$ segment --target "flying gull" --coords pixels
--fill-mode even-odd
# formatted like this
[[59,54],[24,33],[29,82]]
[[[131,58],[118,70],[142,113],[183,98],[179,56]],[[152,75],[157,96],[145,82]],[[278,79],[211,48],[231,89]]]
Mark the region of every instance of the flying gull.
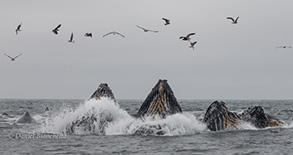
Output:
[[125,36],[118,32],[114,31],[108,33],[102,36],[104,37],[110,35],[110,34],[115,35],[116,35],[116,34],[121,36],[121,37],[125,38]]
[[231,17],[228,17],[226,18],[232,20],[232,24],[237,24],[237,22],[239,18],[239,16],[235,19]]
[[21,22],[17,27],[18,28],[14,31],[16,31],[16,36],[17,34],[19,33],[17,32],[22,30],[20,29],[22,24]]
[[52,30],[52,32],[56,34],[57,35],[58,35],[59,27],[60,29],[61,25],[60,23],[57,27]]
[[137,25],[137,27],[141,29],[145,32],[151,32],[158,33],[159,31],[150,30]]
[[92,37],[92,33],[85,33],[84,37],[85,36],[88,37]]
[[194,50],[194,45],[198,42],[196,41],[194,42],[190,42],[190,46],[188,46]]
[[15,61],[16,58],[22,55],[22,53],[21,53],[18,55],[14,57],[12,57],[8,55],[5,53],[3,54],[5,55],[11,59],[11,61]]
[[166,26],[170,24],[170,20],[165,18],[162,18],[165,22],[164,26],[165,24]]
[[182,36],[178,38],[181,39],[185,41],[189,41],[190,40],[190,36],[193,35],[195,35],[195,33],[190,33],[185,36]]
[[279,46],[275,48],[285,48],[283,49],[287,48],[291,48],[291,46]]
[[71,33],[70,40],[67,41],[72,43],[76,42],[73,40],[73,33]]

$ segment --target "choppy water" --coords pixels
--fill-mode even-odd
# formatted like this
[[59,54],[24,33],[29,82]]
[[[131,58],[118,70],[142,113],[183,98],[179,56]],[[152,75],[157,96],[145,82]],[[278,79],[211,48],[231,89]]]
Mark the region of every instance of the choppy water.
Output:
[[[257,129],[248,124],[242,125],[239,130],[235,130],[216,132],[209,131],[201,121],[206,110],[213,100],[178,100],[184,113],[170,116],[163,120],[159,119],[155,120],[149,119],[143,121],[135,119],[132,115],[136,113],[144,100],[118,100],[118,106],[109,100],[103,99],[99,101],[92,100],[88,101],[80,100],[44,100],[0,99],[0,114],[6,112],[9,116],[0,115],[0,133],[1,139],[0,154],[169,154],[276,154],[291,154],[293,147],[293,100],[224,100],[227,104],[228,110],[239,112],[253,105],[259,105],[264,107],[265,112],[284,121],[285,125],[280,127],[261,129]],[[88,113],[95,114],[106,112],[113,117],[113,122],[109,123],[102,135],[99,131],[84,132],[80,131],[74,134],[64,134],[66,126],[74,120]],[[137,129],[143,126],[155,125],[161,124],[165,135],[160,136],[156,135],[140,135],[134,134]],[[36,120],[38,124],[20,124],[14,122],[27,110]],[[54,137],[38,137],[35,135],[45,133],[54,133]],[[14,138],[10,135],[20,134],[24,137]],[[43,112],[46,107],[50,108],[50,112]]]

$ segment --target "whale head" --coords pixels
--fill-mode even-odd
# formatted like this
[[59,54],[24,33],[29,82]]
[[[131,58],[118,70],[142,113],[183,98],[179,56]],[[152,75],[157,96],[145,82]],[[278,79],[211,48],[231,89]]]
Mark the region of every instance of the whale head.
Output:
[[240,119],[238,115],[235,113],[229,111],[225,104],[226,104],[225,102],[221,101],[214,101],[208,108],[204,116],[204,123],[206,123],[209,130],[210,129],[212,131],[217,131],[224,130],[230,128],[237,128],[238,124],[240,123]]
[[17,121],[16,123],[36,123],[36,120],[30,115],[28,111],[26,111]]
[[101,83],[98,87],[98,89],[94,92],[90,98],[91,99],[95,99],[99,100],[101,97],[105,97],[115,101],[115,98],[113,93],[111,89],[110,88],[107,83]]
[[244,111],[238,116],[244,121],[251,123],[253,125],[258,128],[263,128],[271,126],[278,126],[284,123],[275,118],[265,113],[263,108],[260,106],[252,106],[254,107],[250,107]]
[[175,97],[173,92],[167,82],[167,80],[162,80],[160,79],[156,85],[153,88],[143,103],[139,110],[137,114],[137,116],[143,117],[144,116],[160,116],[164,118],[167,115],[169,115],[177,113],[182,113],[182,110]]

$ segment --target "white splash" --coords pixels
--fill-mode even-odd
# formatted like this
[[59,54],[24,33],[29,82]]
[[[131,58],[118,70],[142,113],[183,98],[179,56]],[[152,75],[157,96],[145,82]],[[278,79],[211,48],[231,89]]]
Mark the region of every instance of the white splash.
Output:
[[122,135],[135,134],[139,130],[144,129],[148,130],[155,126],[160,126],[160,130],[163,134],[168,136],[177,135],[183,135],[194,134],[206,130],[206,125],[200,122],[194,115],[187,113],[180,113],[168,116],[164,119],[157,117],[155,118],[151,117],[147,117],[143,120],[138,118],[135,118],[130,115],[124,110],[119,107],[119,105],[112,100],[105,98],[101,98],[99,101],[94,99],[87,101],[76,108],[75,110],[71,108],[66,108],[59,112],[55,114],[50,115],[44,122],[41,128],[40,132],[59,134],[63,134],[66,133],[66,127],[76,120],[80,120],[84,116],[95,116],[97,119],[94,125],[96,126],[95,130],[88,132],[82,131],[84,130],[75,131],[74,134],[100,134],[99,127],[99,122],[103,120],[103,118],[107,117],[111,117],[111,121],[106,124],[103,129],[103,134],[108,135]]
[[149,131],[145,134],[151,134],[155,135],[159,132],[166,136],[183,135],[193,134],[206,130],[206,125],[197,120],[195,116],[191,114],[186,113],[180,114],[182,113],[178,113],[170,116],[168,116],[164,119],[163,119],[159,117],[152,118],[154,117],[146,117],[143,119],[139,119],[125,120],[117,123],[113,122],[109,124],[109,125],[106,129],[106,134],[108,135],[125,134],[134,134],[138,131],[141,130],[145,130]]
[[100,117],[100,114],[108,115],[112,115],[111,116],[115,122],[116,121],[120,119],[126,119],[130,117],[131,116],[127,114],[127,112],[121,109],[118,104],[117,105],[114,101],[107,98],[101,98],[100,100],[90,99],[92,100],[84,101],[86,102],[75,109],[76,110],[69,108],[63,109],[62,111],[54,115],[53,115],[46,120],[42,129],[41,130],[42,132],[57,133],[55,134],[65,133],[66,131],[66,126],[71,124],[74,121],[80,119],[84,116],[95,116],[99,121]]

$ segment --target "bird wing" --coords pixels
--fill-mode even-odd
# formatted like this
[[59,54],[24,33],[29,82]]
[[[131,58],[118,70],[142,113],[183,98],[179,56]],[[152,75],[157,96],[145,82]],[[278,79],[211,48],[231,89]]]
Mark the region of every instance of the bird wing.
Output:
[[239,15],[235,20],[235,22],[237,22],[239,18]]
[[5,53],[3,54],[5,55],[11,59],[13,59],[13,58]]
[[151,32],[158,33],[160,31],[151,30],[147,30]]
[[17,29],[17,31],[20,30],[22,23],[20,23],[17,27],[16,31]]
[[73,33],[71,33],[70,41],[73,41]]
[[125,38],[125,36],[118,32],[116,32],[116,33],[124,38]]
[[229,19],[233,21],[234,23],[234,19],[232,17],[228,17],[225,19]]
[[190,45],[193,47],[197,42],[197,41],[193,42],[190,42]]
[[20,54],[14,57],[13,59],[15,59],[23,54],[21,52]]
[[61,24],[60,24],[54,29],[56,30],[60,28],[61,26]]
[[108,35],[113,33],[114,32],[110,32],[104,35],[102,36],[104,37]]
[[161,18],[167,23],[169,23],[170,20],[165,18]]
[[149,31],[149,30],[137,25],[137,27],[145,31]]
[[58,33],[59,32],[55,29],[54,29],[51,31],[57,35]]
[[195,35],[195,33],[189,33],[186,37],[188,38],[192,35]]

